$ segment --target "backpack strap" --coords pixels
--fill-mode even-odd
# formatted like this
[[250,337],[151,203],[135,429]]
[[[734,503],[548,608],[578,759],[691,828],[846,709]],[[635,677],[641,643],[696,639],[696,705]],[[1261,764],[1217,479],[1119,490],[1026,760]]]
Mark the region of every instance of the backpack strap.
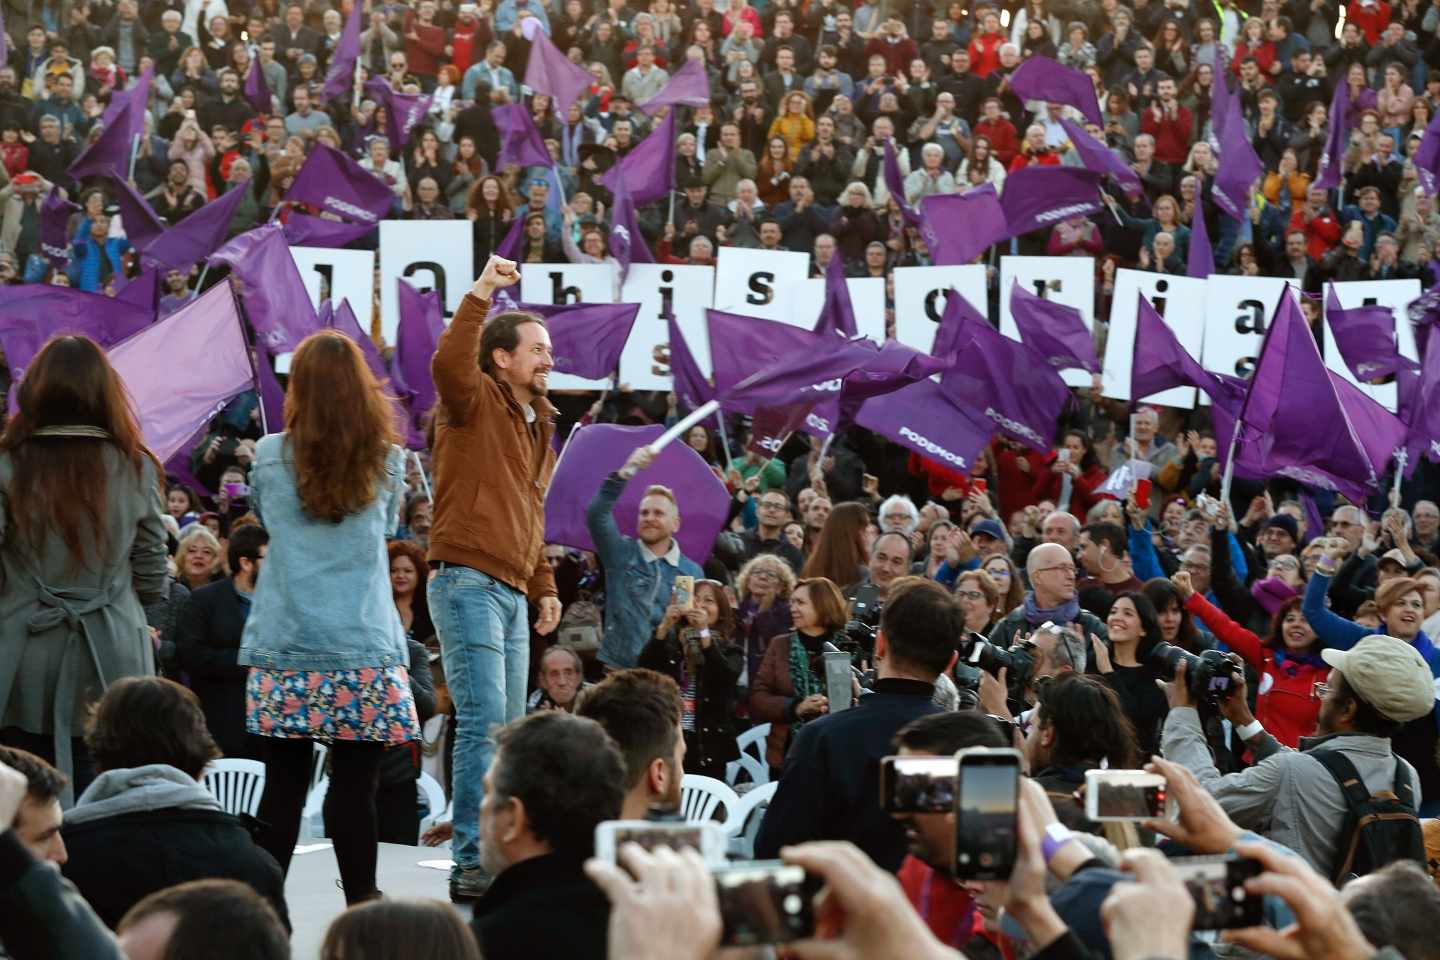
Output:
[[[1369,802],[1371,795],[1354,765],[1343,753],[1337,750],[1308,751],[1308,755],[1319,761],[1331,775],[1342,790],[1348,807],[1353,815],[1358,808]],[[1398,775],[1402,770],[1397,759],[1397,787],[1399,784]]]
[[1406,773],[1402,759],[1397,755],[1394,776],[1394,792],[1398,800],[1407,805],[1418,814],[1418,805],[1415,800],[1412,780]]

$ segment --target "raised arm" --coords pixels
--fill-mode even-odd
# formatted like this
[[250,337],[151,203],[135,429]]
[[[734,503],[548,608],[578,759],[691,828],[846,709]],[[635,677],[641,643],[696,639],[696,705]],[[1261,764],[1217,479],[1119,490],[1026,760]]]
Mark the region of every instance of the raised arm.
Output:
[[481,376],[479,350],[484,321],[489,311],[494,291],[518,283],[519,275],[514,262],[492,255],[481,275],[462,302],[451,323],[441,334],[432,363],[432,375],[440,401],[445,405],[448,415],[455,420],[463,420],[480,397]]

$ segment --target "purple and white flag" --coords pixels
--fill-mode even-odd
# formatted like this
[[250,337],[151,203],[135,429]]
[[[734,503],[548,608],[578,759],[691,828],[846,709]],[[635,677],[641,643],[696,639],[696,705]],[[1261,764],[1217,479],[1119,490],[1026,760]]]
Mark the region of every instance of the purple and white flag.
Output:
[[1010,310],[1023,342],[1045,357],[1055,370],[1077,368],[1098,374],[1101,368],[1095,350],[1093,337],[1086,325],[1080,311],[1070,306],[1046,299],[1030,292],[1017,279],[1012,281]]
[[407,94],[395,92],[386,79],[378,78],[366,82],[364,89],[367,94],[386,110],[386,133],[392,152],[398,155],[399,149],[407,143],[413,129],[423,121],[431,106],[433,95]]
[[230,190],[217,199],[202,205],[179,223],[169,228],[140,251],[142,262],[160,265],[174,269],[186,269],[192,264],[207,257],[224,243],[228,235],[231,222],[252,186],[249,181],[232,185]]
[[1063,104],[1074,107],[1089,121],[1103,127],[1104,123],[1093,83],[1087,75],[1050,58],[1037,54],[1027,59],[1010,75],[1009,86],[1023,101],[1037,100]]
[[233,275],[243,281],[242,297],[248,319],[262,348],[273,355],[293,351],[303,339],[318,328],[316,315],[280,225],[271,223],[240,234],[211,256],[210,261],[229,265]]
[[41,205],[40,216],[40,241],[41,251],[51,266],[58,269],[68,264],[71,258],[71,250],[68,233],[68,223],[71,215],[80,211],[79,206],[66,200],[59,187],[52,187]]
[[1081,168],[1057,166],[1028,166],[1012,172],[1007,178],[1001,204],[1006,216],[1008,235],[1018,236],[1040,229],[1049,229],[1072,218],[1083,217],[1105,208],[1098,193],[1105,174]]
[[854,418],[856,424],[922,456],[959,472],[968,473],[978,459],[995,429],[993,423],[975,421],[966,410],[956,405],[934,381],[928,379],[918,381],[893,392],[866,400],[859,408]]
[[292,244],[330,246],[314,240],[346,238],[335,245],[341,245],[374,229],[391,209],[393,194],[389,187],[349,157],[325,144],[316,144],[283,198],[285,202],[302,204],[341,219],[332,220],[309,216],[292,211],[285,224],[286,235]]

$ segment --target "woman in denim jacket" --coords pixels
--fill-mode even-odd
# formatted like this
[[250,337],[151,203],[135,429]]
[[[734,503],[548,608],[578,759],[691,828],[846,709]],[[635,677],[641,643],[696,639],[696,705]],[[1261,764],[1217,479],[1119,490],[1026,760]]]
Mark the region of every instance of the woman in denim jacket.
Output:
[[391,596],[386,537],[395,531],[405,488],[403,453],[394,443],[392,408],[354,342],[339,333],[324,331],[308,337],[295,352],[285,407],[285,433],[260,439],[250,477],[252,505],[271,535],[242,639],[239,662],[251,668],[246,690],[248,732],[270,739],[259,819],[265,824],[259,840],[287,872],[309,784],[314,740],[330,743],[331,791],[348,799],[327,821],[348,903],[375,898],[377,828],[375,798],[384,747],[418,739],[419,727],[409,681],[405,634]]

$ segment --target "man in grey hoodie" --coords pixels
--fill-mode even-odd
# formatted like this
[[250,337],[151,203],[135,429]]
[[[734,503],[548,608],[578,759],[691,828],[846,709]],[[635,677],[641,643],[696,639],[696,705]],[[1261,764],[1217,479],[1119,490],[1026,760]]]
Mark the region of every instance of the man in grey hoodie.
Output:
[[99,774],[66,814],[62,835],[70,857],[62,869],[112,930],[130,907],[150,893],[191,880],[216,878],[243,881],[271,903],[288,930],[289,924],[281,872],[273,857],[254,843],[241,820],[223,811],[218,800],[198,781],[208,763],[220,755],[207,728],[198,698],[188,689],[159,677],[128,677],[113,684],[98,705],[85,736]]

